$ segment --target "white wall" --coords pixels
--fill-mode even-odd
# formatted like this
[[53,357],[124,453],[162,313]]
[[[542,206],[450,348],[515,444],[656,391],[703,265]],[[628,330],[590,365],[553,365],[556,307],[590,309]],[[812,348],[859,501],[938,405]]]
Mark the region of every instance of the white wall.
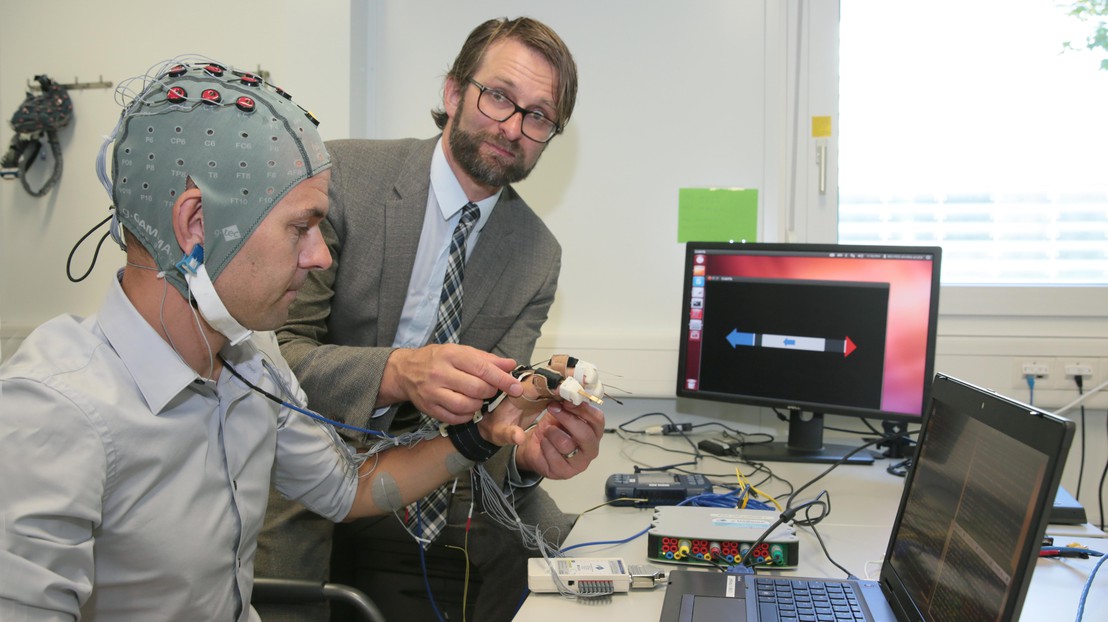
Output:
[[433,21],[427,18],[426,3],[380,0],[374,4],[368,38],[378,44],[369,50],[372,76],[369,132],[380,137],[431,136],[436,132],[427,110],[441,100],[441,78],[471,28],[488,17],[530,15],[554,27],[574,53],[581,74],[577,108],[566,130],[551,143],[531,177],[517,188],[561,240],[565,251],[558,297],[540,343],[540,354],[552,349],[581,353],[621,379],[615,382],[638,394],[673,395],[683,247],[677,240],[677,196],[680,187],[722,186],[759,188],[762,203],[775,206],[782,198],[779,158],[766,158],[785,143],[785,127],[765,122],[785,109],[784,77],[766,74],[767,64],[781,65],[785,38],[778,4],[756,0],[719,0],[694,3],[568,0],[561,2],[489,0],[461,3],[438,2]]
[[[350,135],[350,5],[348,0],[314,1],[309,9],[302,2],[261,0],[201,0],[179,5],[139,0],[37,0],[33,2],[3,1],[0,21],[0,140],[5,151],[12,134],[8,120],[24,98],[27,82],[43,72],[58,82],[120,81],[143,74],[153,64],[183,53],[203,54],[244,69],[261,68],[321,120],[320,129],[326,139]],[[108,239],[92,275],[81,284],[70,284],[65,273],[66,258],[79,237],[108,214],[109,199],[95,176],[94,163],[104,135],[110,132],[122,110],[115,102],[113,89],[73,90],[74,121],[60,133],[65,167],[60,184],[44,198],[31,198],[16,180],[0,181],[0,348],[6,357],[28,329],[64,311],[84,316],[97,309],[109,278],[122,264],[124,254]],[[102,229],[79,250],[73,269],[78,275],[87,269],[96,241],[106,229]],[[45,172],[53,163],[40,161],[31,170]]]

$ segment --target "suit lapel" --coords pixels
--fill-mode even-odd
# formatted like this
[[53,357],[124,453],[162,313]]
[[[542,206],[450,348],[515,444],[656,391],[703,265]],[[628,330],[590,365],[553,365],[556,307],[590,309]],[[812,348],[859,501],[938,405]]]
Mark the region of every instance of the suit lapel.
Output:
[[378,342],[382,345],[392,345],[397,332],[403,305],[396,302],[406,298],[423,224],[430,185],[429,170],[436,139],[430,139],[414,152],[405,164],[394,186],[395,195],[386,201],[384,222],[385,232],[380,296],[377,301],[379,317]]
[[506,189],[481,233],[477,245],[466,264],[463,301],[463,316],[459,331],[462,335],[498,285],[503,287],[505,282],[511,287],[511,279],[501,282],[501,275],[509,267],[513,254],[510,245],[510,235],[514,227],[514,214],[515,200],[510,198],[505,200],[504,196],[514,195],[510,189]]

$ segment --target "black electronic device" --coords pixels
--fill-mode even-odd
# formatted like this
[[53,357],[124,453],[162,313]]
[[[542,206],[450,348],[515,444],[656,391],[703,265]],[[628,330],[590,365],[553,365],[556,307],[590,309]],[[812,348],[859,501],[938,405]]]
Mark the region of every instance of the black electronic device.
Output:
[[[933,374],[938,305],[941,249],[937,247],[690,242],[685,251],[683,306],[676,392],[679,397],[772,407],[789,415],[788,442],[744,445],[741,456],[750,461],[833,462],[855,447],[823,444],[823,416],[829,414],[880,419],[887,429],[902,432],[908,423],[922,423]],[[871,453],[859,451],[850,461],[873,463]]]
[[622,506],[651,507],[677,504],[691,497],[712,492],[714,486],[705,476],[697,474],[678,474],[655,472],[647,473],[619,473],[610,475],[606,481],[605,492],[608,500],[612,501],[611,505]]
[[1050,513],[1050,523],[1055,524],[1080,525],[1088,522],[1085,509],[1078,500],[1064,488],[1059,486],[1052,509]]

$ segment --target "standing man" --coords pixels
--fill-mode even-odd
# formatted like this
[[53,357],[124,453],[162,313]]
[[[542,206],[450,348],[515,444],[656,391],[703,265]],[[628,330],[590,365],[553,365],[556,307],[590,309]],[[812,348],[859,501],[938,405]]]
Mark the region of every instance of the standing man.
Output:
[[[0,372],[0,620],[259,620],[251,605],[255,551],[271,486],[331,520],[390,514],[491,456],[502,444],[524,442],[524,430],[499,409],[479,422],[445,426],[442,435],[368,456],[343,445],[331,428],[308,417],[302,392],[270,332],[286,322],[289,307],[310,272],[332,264],[318,225],[327,215],[331,160],[309,114],[259,77],[199,57],[173,60],[126,84],[120,95],[133,95],[100,157],[112,163],[111,179],[100,165],[126,245],[126,265],[111,282],[100,312],[86,319],[62,315],[35,329]],[[489,356],[471,369],[488,384],[517,396],[522,388],[508,373],[515,361]]]
[[[510,185],[527,177],[549,142],[565,129],[574,107],[577,87],[576,64],[564,43],[550,28],[531,18],[487,20],[470,34],[445,78],[442,108],[431,113],[443,134],[433,139],[385,141],[352,140],[328,143],[334,160],[331,188],[332,212],[321,226],[335,262],[309,279],[279,336],[282,350],[320,411],[358,426],[393,430],[416,424],[419,412],[448,424],[469,419],[490,387],[473,373],[487,357],[499,355],[527,364],[555,295],[562,251],[552,234]],[[464,548],[483,583],[472,618],[484,622],[511,619],[526,588],[526,558],[538,553],[523,546],[520,535],[490,520],[462,477],[453,491],[446,528],[436,535],[417,532],[417,526],[427,524],[429,500],[394,517],[342,526],[335,535],[335,558],[367,559],[386,543],[411,539],[403,523],[432,553],[445,546]],[[593,408],[580,408],[578,417],[544,418],[523,447],[498,454],[487,465],[525,524],[537,526],[558,544],[573,523],[537,484],[542,477],[569,478],[583,471],[598,452],[604,418]],[[261,547],[259,574],[325,580],[331,529],[326,523],[304,520],[305,514],[274,497]],[[454,235],[466,228],[460,318],[451,340],[441,338]],[[411,607],[361,584],[389,616],[390,600],[407,619],[432,619],[432,606]]]

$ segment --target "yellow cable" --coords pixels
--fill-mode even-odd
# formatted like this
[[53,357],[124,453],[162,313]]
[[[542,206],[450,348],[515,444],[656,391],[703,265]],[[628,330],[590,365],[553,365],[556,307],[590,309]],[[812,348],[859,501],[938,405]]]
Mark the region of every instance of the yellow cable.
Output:
[[468,591],[470,576],[470,565],[468,557],[468,539],[469,531],[468,528],[465,532],[463,548],[452,545],[446,545],[446,547],[462,551],[465,562],[465,570],[462,605],[462,622],[466,622],[466,612],[468,601]]
[[[736,466],[735,472],[741,486],[745,482],[749,491],[753,491],[760,496],[770,500],[779,512],[783,512],[783,509],[777,500],[773,497],[754,487],[741,473]],[[742,508],[745,508],[747,503],[747,496],[744,494],[743,504]]]
[[740,490],[745,484],[747,490],[743,491],[742,500],[742,504],[738,507],[741,509],[745,509],[747,505],[749,496],[748,497],[748,492],[751,488],[751,487],[739,470],[737,466],[735,469],[736,477]]
[[749,488],[761,496],[768,499],[772,502],[779,512],[783,512],[783,509],[777,500],[773,497],[772,497],[752,486]]

